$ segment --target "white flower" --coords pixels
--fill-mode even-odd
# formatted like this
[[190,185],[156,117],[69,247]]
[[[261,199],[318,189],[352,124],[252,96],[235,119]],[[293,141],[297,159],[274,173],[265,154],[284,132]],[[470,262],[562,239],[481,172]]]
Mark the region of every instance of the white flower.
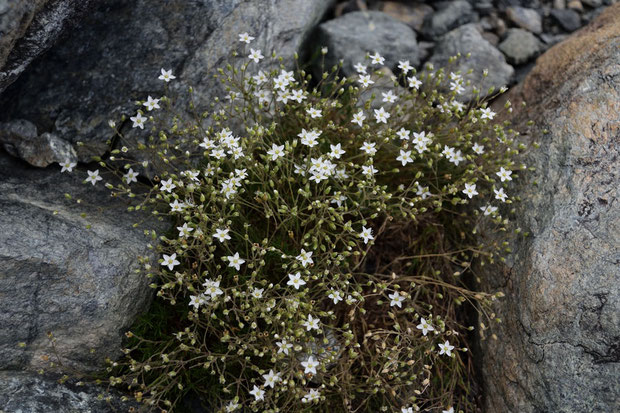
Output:
[[209,295],[212,299],[215,299],[218,295],[222,295],[223,291],[219,288],[220,282],[221,281],[215,281],[208,279],[202,284],[205,288],[205,292],[204,293],[205,295]]
[[297,290],[298,290],[300,286],[305,285],[306,283],[301,277],[300,271],[295,274],[288,274],[289,280],[286,285],[291,285]]
[[168,82],[171,80],[176,79],[176,78],[173,74],[172,76],[172,71],[171,69],[166,71],[166,70],[162,68],[161,70],[161,74],[158,79],[163,81]]
[[367,118],[366,117],[362,111],[359,111],[358,113],[353,116],[352,123],[357,123],[360,127],[363,125],[363,121]]
[[187,223],[184,223],[183,226],[179,227],[177,227],[177,229],[179,232],[179,237],[181,238],[185,238],[190,236],[190,234],[194,229],[190,227],[189,227]]
[[282,77],[278,77],[273,80],[275,90],[276,89],[278,89],[283,91],[286,90],[287,86],[289,85],[289,81],[286,79]]
[[144,124],[147,119],[148,118],[144,117],[139,113],[137,113],[136,116],[132,117],[130,117],[130,119],[133,123],[132,128],[140,127],[138,128],[143,129],[144,129]]
[[290,99],[293,100],[298,101],[296,102],[300,103],[306,98],[302,89],[295,89],[297,90],[292,90],[290,94],[291,94]]
[[433,326],[428,323],[424,318],[422,318],[420,319],[420,323],[417,327],[417,329],[422,330],[423,335],[426,336],[428,331],[433,331],[435,330]]
[[418,90],[422,83],[420,80],[418,80],[416,76],[410,76],[412,77],[408,77],[407,79],[409,83],[409,87],[413,88],[417,90]]
[[363,87],[367,87],[370,85],[376,83],[370,79],[370,75],[360,75],[358,81]]
[[492,109],[488,108],[483,108],[485,109],[481,109],[481,119],[487,119],[491,120],[494,118],[495,114],[496,113],[490,110]]
[[488,206],[480,207],[480,209],[484,214],[486,216],[494,214],[498,209],[499,208],[490,205],[486,205]]
[[411,70],[413,70],[413,68],[410,64],[409,60],[405,60],[407,61],[399,61],[399,63],[398,67],[405,75]]
[[137,182],[137,179],[138,173],[134,171],[130,168],[127,172],[127,173],[123,175],[123,178],[128,185],[133,182]]
[[303,396],[302,401],[302,403],[309,403],[320,399],[320,395],[319,391],[315,389],[311,389],[307,394]]
[[362,74],[367,74],[367,66],[366,66],[361,63],[358,63],[353,66],[357,73]]
[[252,391],[248,392],[254,396],[256,401],[263,400],[264,400],[265,391],[254,385]]
[[255,39],[255,38],[251,36],[246,32],[244,33],[239,34],[239,41],[248,44],[253,40]]
[[146,107],[148,111],[152,111],[154,109],[159,109],[160,107],[158,103],[161,100],[159,99],[153,99],[149,94],[147,101],[143,103],[143,107],[144,105]]
[[375,116],[377,124],[378,123],[387,123],[387,119],[389,119],[391,115],[389,114],[391,113],[386,112],[382,106],[380,109],[374,109]]
[[398,97],[391,92],[393,91],[389,91],[386,93],[382,92],[382,102],[386,102],[391,103],[395,102],[397,98]]
[[260,85],[266,82],[268,79],[267,75],[261,70],[262,71],[259,71],[257,75],[253,76],[253,78],[257,85]]
[[338,208],[342,206],[342,202],[346,201],[347,197],[343,195],[340,195],[330,201],[330,203],[335,204],[337,204]]
[[417,185],[417,190],[416,195],[421,196],[423,200],[431,196],[431,194],[428,188],[429,187],[423,187],[417,182],[415,182],[415,185]]
[[397,306],[402,309],[402,302],[406,301],[405,300],[405,297],[400,294],[401,293],[395,292],[393,294],[389,294],[388,296],[391,300],[390,302],[390,306]]
[[216,229],[216,233],[212,236],[215,238],[219,241],[223,243],[226,240],[230,240],[231,238],[229,234],[228,236],[229,230],[230,229]]
[[78,164],[74,162],[69,161],[71,160],[67,160],[63,163],[59,165],[63,168],[61,168],[61,173],[64,173],[65,171],[70,172],[72,172],[73,168]]
[[249,53],[248,58],[252,60],[256,63],[259,63],[260,60],[264,58],[264,57],[261,52],[261,50],[256,50],[251,48],[250,51],[250,55]]
[[167,266],[169,270],[173,270],[173,269],[175,265],[179,265],[180,263],[176,258],[176,253],[173,253],[173,254],[169,256],[165,254],[163,254],[163,262],[160,264],[163,266]]
[[269,387],[274,388],[276,383],[280,381],[281,380],[280,373],[276,373],[275,374],[273,370],[270,370],[268,374],[265,374],[261,376],[265,379],[265,387]]
[[377,53],[373,54],[375,55],[370,55],[371,63],[377,65],[383,65],[385,60],[386,59]]
[[335,145],[330,145],[331,152],[327,155],[331,158],[340,159],[341,155],[342,155],[346,152],[341,148],[341,143],[339,143]]
[[411,157],[411,151],[405,151],[401,149],[400,152],[400,157],[399,155],[396,159],[397,161],[401,161],[402,165],[404,166],[408,163],[414,162],[413,161],[413,159]]
[[303,267],[305,267],[309,264],[313,264],[313,259],[311,258],[313,254],[313,252],[312,251],[308,251],[308,252],[303,249],[301,249],[301,253],[295,258],[300,261]]
[[176,185],[172,182],[172,178],[169,178],[171,179],[161,181],[160,189],[162,192],[165,191],[169,193],[175,188],[176,188]]
[[408,140],[410,136],[410,131],[404,128],[402,128],[395,134],[402,140]]
[[226,405],[225,410],[226,408],[226,413],[231,413],[238,409],[239,409],[240,405],[239,403],[232,401],[231,401]]
[[341,292],[337,291],[331,291],[328,297],[333,300],[334,304],[339,304],[337,303],[343,300]]
[[313,318],[311,314],[309,314],[307,320],[302,323],[302,325],[306,327],[307,331],[315,330],[319,330],[319,325],[320,319],[317,318]]
[[496,172],[496,176],[497,174],[500,178],[502,182],[506,181],[506,180],[510,181],[512,180],[511,173],[512,175],[512,171],[504,169],[505,168],[501,167],[499,172]]
[[369,177],[374,175],[374,174],[378,172],[378,170],[372,165],[366,165],[362,166],[362,172],[364,175]]
[[450,82],[450,89],[451,91],[455,91],[458,94],[462,94],[465,90],[460,81]]
[[322,111],[318,109],[311,107],[309,107],[306,111],[311,117],[312,118],[320,118],[322,115]]
[[371,156],[373,156],[377,151],[376,147],[376,143],[364,142],[362,146],[359,148],[367,154]]
[[507,194],[505,193],[503,188],[501,188],[498,190],[497,191],[494,187],[493,190],[495,194],[495,199],[502,200],[500,201],[505,202],[507,197]]
[[267,154],[271,156],[271,160],[274,161],[281,157],[283,157],[285,153],[284,152],[284,145],[280,145],[272,144],[272,146],[271,150],[267,151]]
[[484,153],[484,146],[480,145],[477,143],[475,143],[472,148],[472,149],[476,154],[480,155]]
[[252,296],[257,299],[262,298],[264,290],[265,289],[254,288],[252,292],[251,293]]
[[198,296],[192,295],[190,295],[190,300],[189,305],[194,307],[194,309],[198,309],[199,307],[207,302],[206,297],[202,295]]
[[447,409],[449,410],[442,410],[442,413],[454,413],[454,407],[450,407],[450,408]]
[[176,198],[174,202],[169,204],[171,208],[171,212],[182,212],[186,205],[185,204],[181,202],[181,204]]
[[369,240],[374,240],[374,238],[372,234],[372,228],[367,228],[363,226],[362,228],[362,232],[359,235],[360,238],[363,238],[364,242],[364,244],[367,244]]
[[102,180],[102,178],[103,177],[99,176],[99,170],[92,171],[88,170],[87,172],[88,174],[88,178],[84,181],[89,182],[94,186],[97,182]]
[[319,365],[319,362],[311,355],[305,362],[301,362],[301,365],[305,368],[304,373],[305,374],[313,374],[313,375],[317,373],[316,369]]
[[451,357],[452,353],[451,351],[454,349],[454,346],[450,345],[449,341],[447,339],[444,344],[439,344],[440,351],[439,354],[442,355],[444,354]]
[[414,411],[412,407],[402,407],[401,409],[401,413],[414,413]]
[[478,193],[476,190],[476,184],[470,184],[466,183],[465,185],[465,189],[462,192],[467,195],[470,199],[474,197],[472,196],[478,195]]
[[245,260],[241,258],[240,257],[238,252],[237,251],[234,255],[226,257],[229,263],[229,267],[234,267],[238,272],[240,269],[240,265],[244,264]]
[[289,350],[293,348],[293,344],[292,343],[288,343],[287,340],[283,339],[282,341],[276,342],[277,347],[278,345],[278,349],[277,353],[284,353],[285,355],[289,355]]
[[301,131],[297,136],[301,138],[301,143],[306,146],[312,147],[317,146],[318,142],[317,140],[321,133],[320,131],[315,130],[307,131],[304,129],[302,129],[302,133]]
[[294,81],[294,76],[293,71],[287,71],[283,69],[280,74],[279,77],[283,79],[289,83]]

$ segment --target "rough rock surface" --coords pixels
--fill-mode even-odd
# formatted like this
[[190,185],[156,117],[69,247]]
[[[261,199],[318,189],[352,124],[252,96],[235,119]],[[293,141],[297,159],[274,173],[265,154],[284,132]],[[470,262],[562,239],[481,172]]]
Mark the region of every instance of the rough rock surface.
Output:
[[[185,91],[190,84],[194,87],[193,97],[199,110],[212,102],[214,97],[222,94],[221,83],[210,76],[235,49],[245,47],[238,40],[238,33],[246,31],[256,37],[251,47],[261,49],[266,57],[273,51],[288,59],[296,52],[332,2],[328,0],[309,1],[305,0],[204,0],[198,1],[102,0],[65,41],[60,42],[4,92],[1,120],[24,119],[36,125],[40,133],[51,132],[72,143],[83,141],[85,146],[76,148],[80,161],[89,161],[93,155],[100,155],[109,148],[105,141],[112,136],[107,119],[119,119],[120,114],[135,114],[135,101],[145,99],[147,95],[160,96],[164,94],[164,82],[158,80],[160,68],[172,69],[178,79],[169,87],[174,91]],[[269,59],[264,59],[260,67],[266,66]]]
[[527,185],[520,188],[523,201],[518,208],[518,226],[531,233],[530,237],[518,242],[512,259],[499,278],[497,273],[492,277],[507,295],[500,304],[499,313],[503,323],[494,327],[498,340],[484,340],[482,358],[487,412],[533,413],[620,412],[620,175],[620,26],[620,3],[606,10],[597,20],[542,55],[523,83],[513,90],[509,97],[517,108],[522,100],[529,104],[512,118],[520,126],[529,118],[537,122],[531,136],[543,145],[529,156],[528,164],[538,169],[529,179],[538,181],[538,186]]
[[421,32],[426,37],[434,40],[451,30],[461,25],[472,22],[478,18],[470,3],[464,0],[457,0],[455,1],[448,1],[440,2],[435,6],[439,9],[435,13],[429,14],[425,17]]
[[[137,268],[137,256],[148,254],[143,229],[133,229],[130,224],[139,218],[125,211],[126,205],[118,200],[114,203],[101,182],[97,187],[80,183],[85,173],[61,174],[58,168],[52,171],[34,168],[0,152],[0,277],[0,369],[33,369],[46,366],[43,356],[52,354],[47,332],[52,332],[57,339],[56,346],[63,363],[85,370],[100,368],[100,362],[106,356],[117,356],[120,352],[121,338],[138,313],[145,310],[152,294],[146,276],[132,272]],[[71,204],[64,197],[65,192],[85,201],[80,205]],[[83,211],[87,214],[86,218],[79,217]],[[87,224],[93,225],[90,230],[86,229]]]
[[[0,371],[0,412],[9,413],[98,413],[127,412],[131,407],[138,408],[136,403],[122,402],[119,393],[109,393],[92,385],[83,385],[79,386],[74,383],[59,383],[56,378],[28,372]],[[98,395],[103,395],[107,400],[100,400]]]
[[50,48],[61,36],[67,28],[73,26],[88,9],[93,0],[0,0],[0,53],[0,93],[19,76],[33,60]]
[[539,34],[542,33],[542,18],[540,14],[535,10],[517,6],[509,7],[506,11],[506,17],[516,25],[533,33]]
[[[453,30],[440,38],[436,47],[436,52],[429,61],[437,67],[446,67],[451,56],[456,56],[459,52],[463,57],[450,67],[451,72],[461,71],[464,75],[469,69],[473,69],[473,73],[467,77],[475,85],[481,88],[480,96],[484,96],[490,87],[501,88],[509,83],[514,73],[514,69],[506,61],[503,55],[486,40],[482,36],[474,24],[467,24]],[[465,86],[466,92],[462,95],[464,100],[470,100],[473,96],[472,86]],[[484,68],[488,69],[488,76],[484,78],[483,73]],[[467,53],[471,53],[471,58],[464,58]]]
[[564,30],[571,32],[577,30],[581,25],[581,20],[579,14],[575,10],[567,9],[553,9],[550,15],[561,25]]
[[385,57],[384,65],[391,70],[395,70],[399,60],[409,60],[412,66],[417,66],[419,62],[419,53],[417,45],[415,32],[407,25],[381,12],[371,11],[360,11],[350,13],[322,24],[318,26],[317,46],[328,46],[328,52],[325,58],[325,70],[328,71],[341,60],[343,61],[342,75],[349,76],[357,73],[353,66],[359,62],[370,66],[370,60],[366,59],[367,54],[372,54],[376,52]]
[[516,64],[521,64],[530,60],[539,54],[542,49],[542,43],[531,33],[522,29],[509,29],[506,38],[500,43],[498,47],[506,56],[509,63]]

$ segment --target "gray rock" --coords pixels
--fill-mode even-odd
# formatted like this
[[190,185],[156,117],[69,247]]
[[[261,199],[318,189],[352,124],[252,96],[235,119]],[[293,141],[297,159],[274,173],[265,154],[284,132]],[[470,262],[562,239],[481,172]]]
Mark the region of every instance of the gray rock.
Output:
[[[74,381],[59,383],[56,377],[43,376],[35,373],[11,371],[0,371],[0,412],[11,413],[101,413],[126,412],[131,408],[138,408],[139,404],[132,402],[122,402],[120,393],[114,392],[108,392],[104,389],[91,385],[77,385]],[[100,400],[98,395],[102,395],[105,399]]]
[[549,15],[566,31],[571,32],[576,30],[581,27],[581,20],[579,14],[575,10],[569,9],[553,9]]
[[59,138],[55,134],[49,133],[37,134],[36,126],[30,122],[23,120],[14,120],[0,124],[0,142],[6,151],[12,155],[25,160],[33,166],[41,167],[45,167],[53,163],[61,163],[66,161],[77,162],[77,155],[70,143]]
[[464,0],[455,0],[457,1],[441,2],[435,5],[439,9],[434,13],[427,15],[422,26],[422,34],[429,39],[435,40],[444,34],[457,27],[477,20],[477,16],[470,3]]
[[[136,315],[146,309],[153,292],[145,275],[133,272],[138,266],[137,256],[149,254],[143,229],[130,226],[141,218],[126,211],[127,203],[112,199],[101,181],[96,187],[81,183],[86,175],[83,170],[61,174],[59,169],[39,169],[28,166],[4,153],[0,153],[0,298],[0,369],[34,369],[47,366],[44,356],[54,359],[47,332],[52,332],[57,339],[56,346],[63,365],[85,370],[100,368],[103,358],[119,356],[124,330],[131,325]],[[79,205],[64,198],[65,192],[84,201]],[[79,217],[82,212],[87,213],[86,218]]]
[[0,56],[0,93],[18,77],[28,66],[32,61],[50,48],[61,36],[66,30],[74,25],[89,8],[93,0],[4,0],[0,6]]
[[377,52],[386,58],[384,65],[391,70],[395,70],[399,60],[409,60],[412,66],[417,66],[419,62],[419,52],[416,40],[416,34],[410,27],[384,13],[375,11],[364,12],[360,11],[347,14],[339,18],[325,22],[318,27],[317,42],[319,46],[328,46],[328,52],[325,58],[325,69],[329,70],[341,60],[344,62],[342,74],[348,76],[357,73],[353,67],[358,61],[367,64],[371,63],[365,57],[368,53],[372,54]]
[[421,31],[425,17],[434,11],[432,7],[426,4],[417,3],[415,4],[410,4],[393,1],[385,1],[381,3],[381,11],[400,21],[407,24],[418,32]]
[[[490,329],[499,339],[482,341],[482,359],[487,412],[527,413],[549,412],[560,413],[620,411],[620,221],[620,131],[618,124],[620,101],[619,4],[607,10],[591,26],[557,45],[538,58],[536,66],[524,81],[507,96],[515,108],[512,119],[516,130],[523,130],[528,119],[533,120],[532,139],[541,143],[541,148],[530,152],[526,163],[537,171],[527,176],[529,182],[537,181],[539,185],[524,184],[507,189],[511,193],[518,193],[523,201],[517,205],[515,225],[532,234],[512,244],[514,253],[503,270],[493,271],[487,281],[507,294],[498,304],[498,314],[503,320]],[[522,100],[529,104],[522,109]]]
[[[466,24],[442,36],[435,47],[435,53],[429,61],[437,67],[447,66],[451,56],[455,56],[460,53],[463,57],[449,67],[449,71],[459,71],[463,74],[472,69],[473,73],[465,78],[472,80],[471,85],[465,86],[466,92],[462,95],[464,100],[471,100],[473,96],[473,86],[480,88],[480,96],[485,96],[490,87],[499,88],[508,84],[514,73],[514,69],[506,61],[502,53],[484,39],[474,24]],[[483,76],[483,69],[488,69],[488,76]],[[469,53],[471,54],[470,59],[464,56]]]
[[581,0],[582,3],[593,8],[599,7],[603,5],[603,0]]
[[509,63],[514,64],[520,64],[525,63],[537,56],[542,51],[542,44],[531,32],[521,29],[509,29],[507,36],[499,45],[498,47],[506,56]]
[[[172,69],[178,80],[167,85],[172,92],[186,91],[190,84],[194,87],[193,97],[198,111],[205,110],[215,97],[224,94],[221,83],[212,76],[234,49],[250,49],[238,41],[238,34],[247,31],[256,37],[251,47],[262,49],[265,57],[275,51],[289,62],[331,4],[333,0],[274,0],[270,1],[212,0],[193,1],[177,0],[163,1],[141,0],[132,1],[102,0],[65,41],[59,43],[25,73],[3,95],[0,120],[25,119],[34,123],[40,132],[52,132],[71,143],[84,142],[84,146],[76,148],[80,161],[89,161],[93,155],[101,155],[109,148],[105,142],[112,136],[107,119],[119,119],[122,114],[135,115],[135,101],[145,99],[147,95],[158,97],[164,94],[164,82],[158,80],[160,68]],[[265,58],[260,67],[270,68],[277,64]],[[179,100],[178,110],[186,108],[186,101]],[[258,70],[254,64],[249,70]],[[142,137],[149,136],[145,130]]]
[[521,7],[517,6],[513,6],[506,9],[506,17],[512,22],[519,27],[527,30],[533,33],[539,34],[542,33],[542,18],[540,14],[535,10]]

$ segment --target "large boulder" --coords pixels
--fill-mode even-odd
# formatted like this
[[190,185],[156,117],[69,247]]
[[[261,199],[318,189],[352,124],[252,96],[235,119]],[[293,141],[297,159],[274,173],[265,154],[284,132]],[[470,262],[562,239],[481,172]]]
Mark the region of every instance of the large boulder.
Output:
[[[141,273],[133,272],[139,267],[138,256],[149,254],[143,229],[131,227],[140,217],[125,211],[128,205],[112,198],[101,182],[95,187],[83,183],[84,171],[61,174],[59,169],[50,170],[33,168],[1,152],[0,154],[0,279],[0,369],[36,369],[48,366],[50,361],[57,361],[47,333],[51,332],[56,339],[56,352],[65,366],[72,366],[81,370],[93,370],[103,366],[102,361],[106,356],[116,357],[120,354],[122,338],[138,314],[146,309],[152,295],[148,279]],[[64,199],[66,193],[83,200],[81,204]]]
[[0,0],[0,53],[0,93],[18,77],[28,66],[35,59],[51,47],[69,27],[73,26],[88,9],[93,0]]
[[516,225],[530,232],[530,236],[516,243],[513,256],[503,271],[490,277],[490,284],[502,288],[506,295],[500,304],[499,314],[503,322],[492,329],[498,340],[483,340],[481,358],[485,389],[487,412],[536,413],[613,412],[620,411],[620,166],[620,3],[608,9],[588,26],[542,55],[529,75],[509,96],[517,109],[521,100],[528,103],[527,108],[515,112],[513,120],[519,128],[524,128],[527,118],[535,122],[531,137],[541,143],[541,148],[532,152],[527,162],[537,170],[519,190],[523,201],[518,207]]
[[[158,79],[160,68],[171,69],[177,78],[169,89],[185,92],[190,84],[194,89],[193,98],[198,110],[203,110],[224,92],[221,83],[213,78],[214,70],[230,59],[231,52],[237,48],[248,53],[250,47],[261,49],[266,57],[273,51],[290,61],[334,0],[249,0],[205,0],[197,1],[175,0],[101,0],[97,6],[65,40],[59,43],[26,72],[5,92],[0,109],[0,120],[22,119],[32,122],[40,133],[49,132],[75,145],[79,140],[85,144],[75,148],[81,162],[89,161],[93,155],[102,155],[108,148],[107,140],[114,134],[107,125],[108,119],[119,119],[121,114],[134,114],[136,109],[134,101],[146,99],[147,94],[157,98],[165,93],[165,83]],[[257,38],[249,47],[239,42],[238,34],[246,31]],[[252,70],[267,67],[271,59],[267,58],[258,66],[253,66]],[[178,110],[187,108],[182,101]]]

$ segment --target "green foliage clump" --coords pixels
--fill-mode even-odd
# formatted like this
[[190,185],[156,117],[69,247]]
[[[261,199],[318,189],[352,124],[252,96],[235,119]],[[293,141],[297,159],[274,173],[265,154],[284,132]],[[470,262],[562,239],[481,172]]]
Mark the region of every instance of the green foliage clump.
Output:
[[[501,234],[509,230],[510,181],[525,167],[514,162],[523,147],[515,140],[518,134],[506,124],[497,124],[485,98],[462,104],[458,96],[469,84],[466,73],[450,73],[430,67],[418,74],[403,61],[399,77],[358,65],[359,77],[339,78],[336,69],[316,80],[303,70],[289,71],[274,58],[269,70],[260,52],[252,49],[249,63],[243,53],[234,53],[232,64],[216,75],[226,87],[227,98],[216,102],[208,113],[195,113],[190,102],[187,114],[175,113],[170,96],[141,102],[129,135],[113,123],[121,148],[100,165],[114,171],[123,181],[106,185],[117,195],[139,200],[131,207],[173,220],[175,229],[164,235],[152,231],[158,262],[141,257],[141,264],[157,292],[156,316],[129,331],[126,358],[110,365],[109,383],[127,389],[148,408],[172,411],[189,391],[216,411],[306,412],[405,412],[473,409],[470,388],[472,371],[466,338],[471,329],[459,308],[469,305],[489,320],[495,316],[488,311],[495,295],[477,291],[475,268],[498,259],[507,247]],[[136,131],[150,135],[141,141],[131,141]],[[162,80],[171,81],[170,73],[162,70]]]

